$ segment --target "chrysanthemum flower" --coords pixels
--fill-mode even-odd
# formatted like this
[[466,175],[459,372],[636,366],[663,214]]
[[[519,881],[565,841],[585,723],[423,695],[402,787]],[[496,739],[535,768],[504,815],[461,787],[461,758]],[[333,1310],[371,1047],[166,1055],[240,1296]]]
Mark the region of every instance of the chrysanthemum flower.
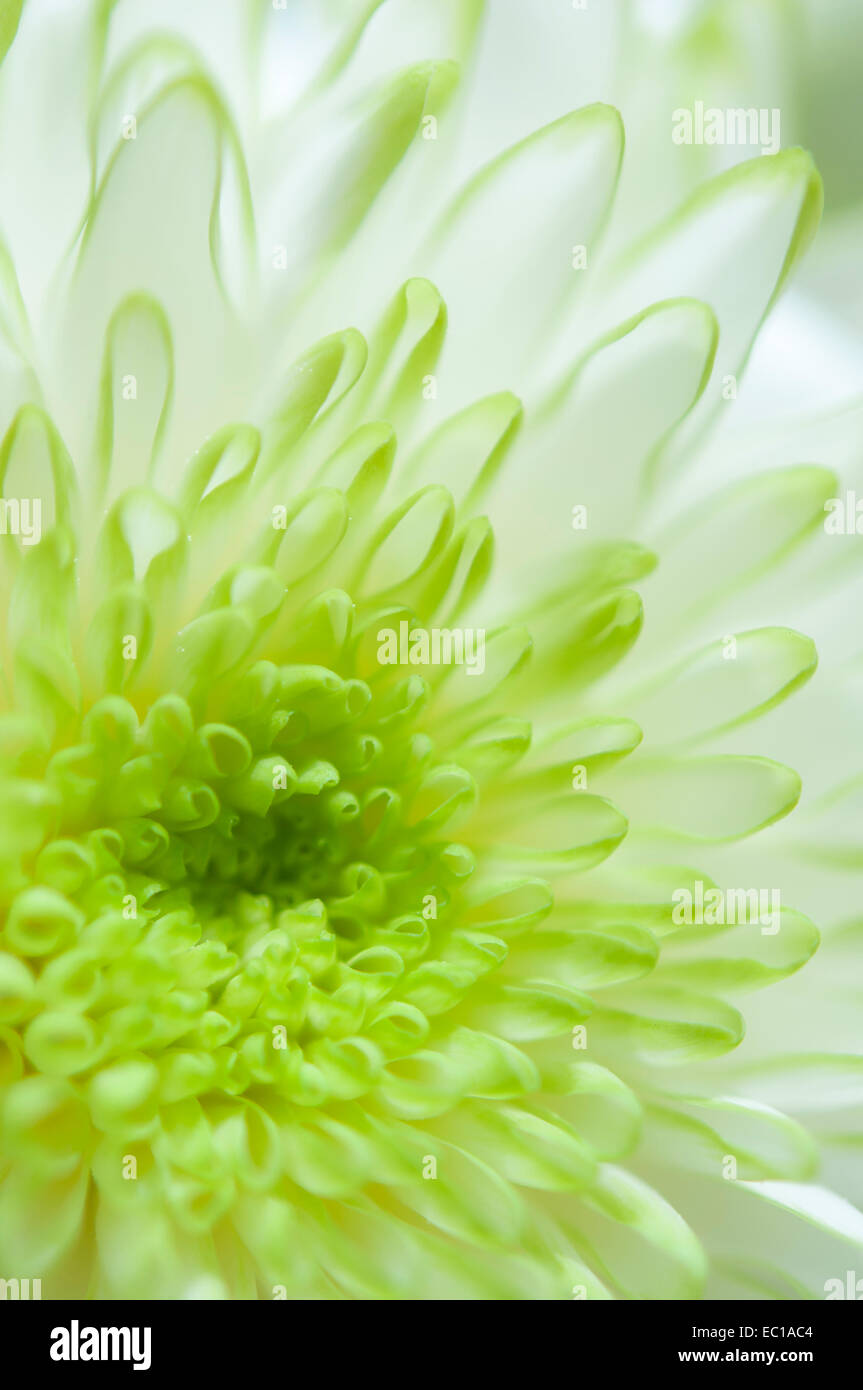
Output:
[[[633,204],[602,250],[620,176],[624,132],[614,109],[591,104],[506,140],[514,111],[486,101],[500,43],[478,4],[333,6],[301,6],[184,6],[182,29],[168,7],[105,3],[68,9],[31,0],[2,68],[0,170],[8,248],[0,253],[5,430],[0,457],[9,531],[3,542],[0,1020],[0,1276],[41,1279],[44,1298],[679,1298],[816,1293],[826,1265],[795,1232],[817,1152],[805,1129],[762,1100],[763,1066],[725,1069],[744,1032],[738,995],[796,972],[818,941],[810,919],[784,903],[775,930],[676,921],[675,892],[724,884],[775,889],[765,852],[735,859],[733,846],[783,819],[799,799],[800,780],[753,723],[802,686],[816,667],[813,641],[782,623],[783,566],[805,553],[836,480],[808,461],[705,489],[698,466],[711,420],[733,399],[753,338],[817,225],[820,181],[802,151],[745,163],[703,188],[644,242],[633,236]],[[382,634],[437,630],[483,640],[481,661],[382,663]],[[260,110],[269,70],[279,110]]]

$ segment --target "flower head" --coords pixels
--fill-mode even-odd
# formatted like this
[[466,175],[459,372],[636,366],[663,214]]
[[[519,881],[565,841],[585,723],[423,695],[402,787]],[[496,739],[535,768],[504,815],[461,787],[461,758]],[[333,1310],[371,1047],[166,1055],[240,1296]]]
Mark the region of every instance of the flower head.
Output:
[[[710,1204],[755,1202],[748,1184],[810,1177],[815,1148],[798,1123],[725,1087],[715,1064],[743,1038],[737,995],[797,971],[818,942],[809,918],[783,904],[774,921],[680,920],[678,895],[720,892],[730,861],[700,856],[779,822],[797,803],[800,779],[781,760],[727,742],[803,685],[817,665],[813,642],[769,615],[732,627],[736,596],[805,546],[835,485],[828,470],[804,464],[685,496],[709,424],[818,219],[820,182],[800,150],[741,165],[701,189],[661,231],[620,257],[597,255],[621,175],[622,126],[611,107],[590,105],[552,121],[473,171],[453,197],[435,190],[456,145],[459,69],[477,41],[478,5],[446,5],[431,25],[431,53],[371,87],[388,5],[346,25],[289,115],[261,124],[260,79],[231,61],[235,18],[250,48],[290,79],[288,38],[239,5],[195,37],[156,29],[135,6],[101,5],[69,24],[81,120],[61,141],[84,214],[57,233],[35,225],[33,185],[1,259],[8,426],[0,451],[4,498],[18,500],[18,540],[3,539],[5,709],[0,718],[3,931],[0,937],[0,1266],[42,1278],[46,1296],[473,1298],[698,1297],[708,1277],[755,1279],[749,1254],[710,1261],[699,1226]],[[42,51],[36,0],[4,65],[5,97],[53,75],[57,37]]]

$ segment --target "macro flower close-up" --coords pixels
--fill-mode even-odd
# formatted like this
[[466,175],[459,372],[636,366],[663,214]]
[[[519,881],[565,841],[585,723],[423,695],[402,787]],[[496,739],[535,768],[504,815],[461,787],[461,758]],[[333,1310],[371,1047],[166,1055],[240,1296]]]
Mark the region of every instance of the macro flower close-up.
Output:
[[863,1053],[859,1033],[863,930],[855,914],[863,769],[856,611],[863,518],[860,280],[853,250],[863,199],[829,119],[846,98],[825,81],[837,31],[803,42],[812,6],[575,0],[2,0],[0,25],[0,1273],[4,1296],[65,1300],[825,1300],[863,1263]]

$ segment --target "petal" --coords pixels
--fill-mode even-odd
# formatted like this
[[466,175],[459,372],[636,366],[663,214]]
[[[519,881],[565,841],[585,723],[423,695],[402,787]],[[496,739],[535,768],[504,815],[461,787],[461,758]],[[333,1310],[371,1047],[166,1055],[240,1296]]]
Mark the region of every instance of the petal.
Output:
[[[485,166],[458,195],[429,240],[423,264],[445,298],[457,337],[445,364],[441,389],[454,404],[520,379],[561,308],[575,294],[579,276],[573,269],[573,244],[592,246],[615,191],[623,147],[622,125],[615,109],[598,104],[566,115],[512,147]],[[485,249],[503,226],[508,230],[507,282],[504,293]]]
[[633,823],[663,827],[689,839],[730,840],[752,834],[788,814],[798,802],[802,785],[794,770],[766,758],[727,755],[701,758],[655,759],[629,760],[609,775],[609,785],[626,806]]
[[659,676],[635,701],[639,722],[651,746],[701,739],[734,729],[781,703],[813,675],[818,660],[813,640],[790,629],[774,627],[757,629],[714,641]]
[[822,199],[821,183],[810,156],[798,148],[740,163],[701,187],[673,217],[625,256],[604,285],[596,284],[595,314],[613,323],[664,296],[690,295],[711,305],[719,324],[720,336],[711,378],[700,407],[674,447],[683,449],[698,427],[723,404],[720,387],[724,377],[742,372],[754,338],[772,304],[814,236],[820,218]]

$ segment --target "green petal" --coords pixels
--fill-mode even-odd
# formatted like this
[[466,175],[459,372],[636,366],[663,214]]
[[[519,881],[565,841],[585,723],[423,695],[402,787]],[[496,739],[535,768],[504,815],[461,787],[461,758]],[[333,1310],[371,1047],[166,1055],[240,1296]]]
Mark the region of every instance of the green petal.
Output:
[[638,719],[652,745],[676,743],[729,731],[773,708],[804,684],[814,672],[818,661],[813,640],[786,628],[763,628],[735,635],[733,650],[727,637],[709,644],[659,677],[637,698]]
[[[799,776],[791,769],[765,758],[732,755],[685,759],[659,758],[642,760],[637,768],[630,761],[614,774],[614,795],[623,796],[633,822],[666,828],[689,839],[720,841],[740,838],[752,834],[788,814],[797,803],[801,788]],[[618,789],[625,782],[625,794]]]

